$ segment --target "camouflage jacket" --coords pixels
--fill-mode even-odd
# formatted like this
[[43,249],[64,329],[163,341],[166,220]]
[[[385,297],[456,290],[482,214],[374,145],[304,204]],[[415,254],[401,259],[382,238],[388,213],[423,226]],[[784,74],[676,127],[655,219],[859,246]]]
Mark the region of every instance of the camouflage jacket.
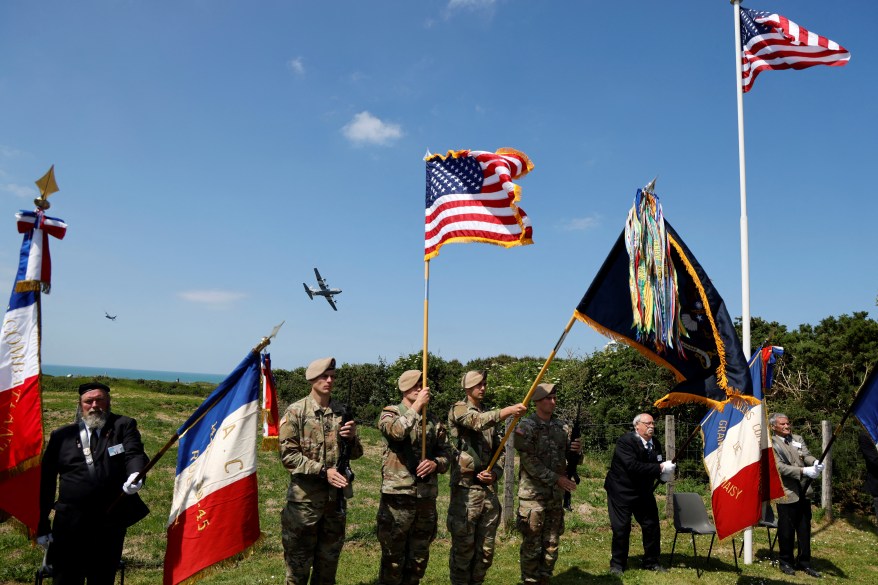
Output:
[[[484,486],[476,481],[476,475],[487,467],[502,439],[504,430],[500,423],[500,410],[483,411],[468,400],[461,400],[452,405],[448,416],[449,438],[452,454],[450,485],[454,486],[483,488],[496,492],[497,480],[490,486]],[[502,477],[505,455],[504,449],[493,469],[498,480]]]
[[378,422],[378,427],[385,440],[382,468],[382,484],[381,491],[386,494],[415,496],[419,498],[436,498],[438,494],[438,474],[447,472],[449,459],[446,428],[431,413],[427,413],[426,456],[436,462],[437,466],[436,472],[419,481],[414,473],[421,459],[422,418],[419,412],[402,403],[394,406],[388,406],[383,409]]
[[[289,405],[280,421],[279,430],[279,445],[281,461],[290,474],[290,481],[287,498],[290,502],[319,502],[327,499],[336,499],[338,490],[329,485],[325,478],[320,477],[321,469],[335,466],[339,456],[339,438],[337,434],[344,412],[343,405],[331,399],[328,407],[322,409],[309,395],[304,398]],[[354,440],[351,450],[351,459],[362,457],[363,449],[358,435]],[[351,498],[352,490],[349,484],[344,497]]]
[[564,490],[556,484],[558,477],[566,474],[566,454],[571,441],[572,426],[553,415],[549,421],[542,421],[535,413],[520,421],[515,430],[514,445],[520,456],[519,485],[518,490],[519,500],[536,500],[561,505]]

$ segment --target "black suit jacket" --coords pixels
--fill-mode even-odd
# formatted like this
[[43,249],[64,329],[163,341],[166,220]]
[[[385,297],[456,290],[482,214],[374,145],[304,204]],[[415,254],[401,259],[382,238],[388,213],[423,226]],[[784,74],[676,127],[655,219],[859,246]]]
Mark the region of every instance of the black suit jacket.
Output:
[[609,497],[618,502],[630,503],[642,497],[653,497],[653,487],[655,482],[661,474],[660,457],[662,453],[661,445],[654,436],[652,440],[654,447],[651,453],[645,448],[641,439],[633,430],[624,434],[618,439],[612,460],[604,485]]
[[867,431],[861,430],[859,437],[859,444],[862,455],[863,454],[866,464],[866,475],[865,482],[866,488],[873,497],[878,497],[878,449],[872,441],[871,437]]
[[[106,510],[122,492],[122,486],[131,474],[142,471],[148,462],[136,421],[131,418],[111,413],[100,433],[98,443],[94,453],[94,477],[90,474],[83,454],[78,424],[67,425],[52,432],[42,459],[40,498],[40,520],[38,531],[40,535],[50,533],[49,512],[55,508],[55,531],[62,522],[66,529],[75,531],[85,525],[98,523],[125,528],[145,516],[148,510],[138,495],[125,497],[108,516]],[[123,451],[111,456],[110,450],[119,451],[120,444]],[[57,501],[55,496],[60,478]]]

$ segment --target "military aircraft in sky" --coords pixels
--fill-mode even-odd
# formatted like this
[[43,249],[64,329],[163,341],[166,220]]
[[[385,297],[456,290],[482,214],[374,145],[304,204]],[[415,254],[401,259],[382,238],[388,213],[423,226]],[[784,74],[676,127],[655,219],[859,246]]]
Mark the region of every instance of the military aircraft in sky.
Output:
[[115,321],[117,317],[117,315],[112,315],[114,316],[109,315],[105,310],[105,318],[106,318],[112,321]]
[[328,287],[324,278],[322,278],[317,268],[313,268],[315,273],[319,287],[319,289],[315,289],[303,283],[305,290],[309,297],[313,300],[314,295],[321,296],[325,298],[332,308],[333,310],[337,311],[337,307],[333,296],[341,293],[342,289],[332,288]]

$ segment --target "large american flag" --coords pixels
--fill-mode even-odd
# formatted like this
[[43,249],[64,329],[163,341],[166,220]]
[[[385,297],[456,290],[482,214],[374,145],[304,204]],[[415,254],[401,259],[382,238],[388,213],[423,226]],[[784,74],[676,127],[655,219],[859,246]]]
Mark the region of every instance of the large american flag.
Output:
[[836,42],[811,32],[782,16],[775,13],[740,8],[742,55],[742,85],[744,93],[750,90],[758,74],[764,70],[803,69],[817,65],[844,66],[850,59],[850,53]]
[[525,153],[503,147],[496,152],[466,150],[450,151],[445,155],[427,155],[426,162],[425,261],[437,255],[442,244],[453,242],[483,242],[509,247],[533,243],[531,224],[525,212],[517,206],[520,196],[520,188],[511,181],[522,177],[534,167]]

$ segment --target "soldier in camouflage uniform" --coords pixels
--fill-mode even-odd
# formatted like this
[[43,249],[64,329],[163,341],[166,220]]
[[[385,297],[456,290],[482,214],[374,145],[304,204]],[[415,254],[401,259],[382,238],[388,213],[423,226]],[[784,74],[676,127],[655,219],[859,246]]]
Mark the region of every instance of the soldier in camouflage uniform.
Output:
[[500,518],[501,509],[496,490],[496,484],[502,474],[505,452],[491,471],[486,469],[502,439],[503,431],[498,423],[513,415],[520,416],[528,410],[522,403],[485,412],[482,407],[486,391],[486,371],[469,371],[463,377],[462,382],[467,398],[454,404],[447,417],[453,456],[451,470],[451,495],[446,525],[453,539],[449,557],[451,585],[477,585],[482,583],[493,561],[495,537]]
[[577,484],[566,476],[566,453],[570,451],[581,455],[581,445],[579,440],[571,441],[572,425],[553,416],[556,404],[555,384],[538,384],[532,397],[537,411],[519,423],[515,429],[514,444],[520,455],[519,486],[518,490],[519,502],[517,525],[523,539],[520,548],[521,579],[524,584],[548,585],[557,557],[560,537],[564,530],[563,496],[565,491],[573,492]]
[[282,512],[282,540],[286,565],[286,585],[307,585],[310,577],[311,585],[335,584],[339,558],[345,535],[346,514],[342,499],[352,497],[352,489],[346,477],[335,468],[339,455],[339,440],[351,440],[351,459],[361,458],[363,451],[353,420],[342,425],[344,407],[330,397],[335,377],[335,358],[324,358],[312,362],[306,370],[306,378],[312,385],[310,394],[289,406],[281,419],[279,429],[280,454],[282,462],[290,474],[287,503]]
[[446,428],[431,414],[427,414],[426,437],[426,458],[421,459],[423,420],[421,414],[430,400],[429,388],[422,386],[422,372],[409,369],[400,376],[398,383],[402,396],[401,404],[384,407],[377,425],[386,442],[383,457],[381,499],[377,517],[377,532],[382,551],[379,581],[381,585],[417,585],[424,574],[429,560],[429,548],[437,533],[437,519],[438,473],[446,473],[449,463]]

